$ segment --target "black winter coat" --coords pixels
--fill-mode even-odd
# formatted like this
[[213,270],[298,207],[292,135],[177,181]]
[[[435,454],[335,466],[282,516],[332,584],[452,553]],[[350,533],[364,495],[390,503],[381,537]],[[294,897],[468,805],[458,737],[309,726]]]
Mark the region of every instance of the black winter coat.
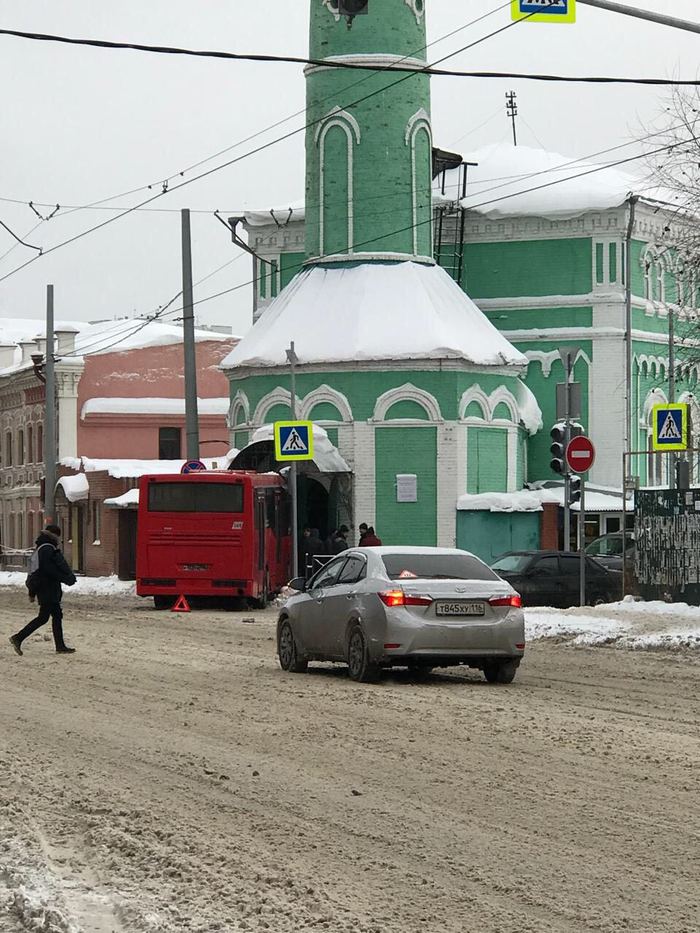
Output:
[[[36,573],[36,593],[39,604],[44,604],[60,602],[62,598],[62,583],[71,586],[75,584],[76,578],[64,557],[57,544],[57,539],[49,533],[41,532],[35,542],[39,550],[39,567]],[[42,545],[50,545],[50,547],[39,547]]]

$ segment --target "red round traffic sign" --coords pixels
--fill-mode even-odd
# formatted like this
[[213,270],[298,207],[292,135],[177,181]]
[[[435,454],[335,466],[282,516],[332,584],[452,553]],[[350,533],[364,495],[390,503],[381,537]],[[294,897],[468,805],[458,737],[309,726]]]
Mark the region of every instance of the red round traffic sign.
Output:
[[571,471],[579,474],[587,472],[593,466],[595,459],[595,449],[593,444],[588,437],[582,435],[572,438],[567,447],[565,455],[568,466]]

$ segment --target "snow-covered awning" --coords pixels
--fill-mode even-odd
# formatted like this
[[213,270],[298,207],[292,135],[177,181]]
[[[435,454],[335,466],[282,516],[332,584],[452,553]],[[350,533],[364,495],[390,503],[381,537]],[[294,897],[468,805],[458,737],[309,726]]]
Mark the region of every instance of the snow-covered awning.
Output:
[[89,497],[89,485],[87,477],[84,473],[79,473],[75,475],[62,477],[57,481],[56,488],[62,488],[67,500],[72,503],[84,500]]
[[258,322],[222,363],[222,368],[287,366],[286,350],[293,339],[301,364],[401,360],[460,360],[483,367],[511,365],[525,367],[528,361],[497,329],[462,290],[444,269],[439,266],[403,261],[399,262],[366,262],[351,267],[313,266],[300,272],[267,308]]
[[139,501],[139,488],[134,488],[117,497],[109,498],[104,500],[104,505],[111,508],[127,509],[138,507]]
[[[349,466],[329,439],[326,430],[314,423],[313,428],[313,436],[314,454],[313,461],[320,471],[326,473],[335,473],[352,472]],[[274,442],[274,425],[267,423],[254,432],[248,447],[261,442]]]
[[517,492],[509,493],[497,493],[465,494],[459,497],[456,508],[460,511],[485,511],[505,513],[524,512],[542,512],[542,497],[536,493],[526,490]]

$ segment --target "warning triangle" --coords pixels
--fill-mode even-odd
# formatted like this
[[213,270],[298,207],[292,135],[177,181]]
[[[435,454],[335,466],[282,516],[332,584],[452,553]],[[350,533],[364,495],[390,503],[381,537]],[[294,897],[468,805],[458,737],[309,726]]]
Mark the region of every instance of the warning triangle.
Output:
[[171,609],[172,612],[190,612],[191,610],[189,605],[184,595],[180,595],[178,599]]
[[677,423],[670,410],[659,433],[659,440],[678,441],[682,441],[682,436]]
[[308,453],[308,447],[295,427],[290,432],[282,448],[282,453]]

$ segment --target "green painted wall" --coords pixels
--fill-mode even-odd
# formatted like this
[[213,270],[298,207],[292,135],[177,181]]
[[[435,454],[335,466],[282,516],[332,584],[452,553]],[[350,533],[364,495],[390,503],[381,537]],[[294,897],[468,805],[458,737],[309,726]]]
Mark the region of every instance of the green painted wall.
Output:
[[488,243],[465,243],[465,266],[462,287],[473,299],[484,298],[586,294],[592,290],[592,247],[590,238],[565,238],[567,239]]
[[429,420],[428,414],[422,406],[413,400],[404,400],[393,405],[386,411],[385,420],[411,419],[420,420]]
[[[412,384],[432,394],[437,399],[444,420],[456,420],[458,416],[458,404],[463,393],[476,382],[488,394],[503,384],[513,392],[517,377],[507,377],[499,374],[417,370],[409,371],[384,370],[359,372],[347,371],[308,373],[301,372],[297,374],[296,385],[297,394],[302,398],[323,384],[329,384],[348,398],[355,420],[366,420],[372,417],[377,398],[385,392],[407,383]],[[230,372],[231,397],[240,389],[247,394],[253,413],[262,398],[278,386],[289,389],[289,379],[287,374],[272,374],[247,377]]]
[[[435,546],[437,542],[436,527],[437,503],[437,431],[435,427],[377,427],[375,434],[376,465],[375,496],[375,525],[378,534],[386,544],[421,545]],[[415,473],[418,478],[418,501],[414,503],[400,503],[396,501],[396,474]]]
[[323,402],[314,406],[309,414],[309,420],[314,421],[343,421],[343,417],[337,407],[331,403],[327,402]]
[[281,253],[279,258],[281,287],[286,287],[301,269],[305,258],[304,254],[300,252],[291,252],[289,253]]
[[489,564],[505,552],[513,550],[527,550],[540,548],[540,513],[512,513],[506,514],[481,511],[457,511],[457,524],[456,535],[457,547],[470,551]]
[[469,427],[467,431],[467,493],[474,494],[489,492],[503,492],[507,490],[507,430],[488,427]]
[[499,330],[504,331],[526,329],[537,329],[569,327],[592,327],[592,307],[523,309],[494,310],[490,309],[484,312],[488,318]]

